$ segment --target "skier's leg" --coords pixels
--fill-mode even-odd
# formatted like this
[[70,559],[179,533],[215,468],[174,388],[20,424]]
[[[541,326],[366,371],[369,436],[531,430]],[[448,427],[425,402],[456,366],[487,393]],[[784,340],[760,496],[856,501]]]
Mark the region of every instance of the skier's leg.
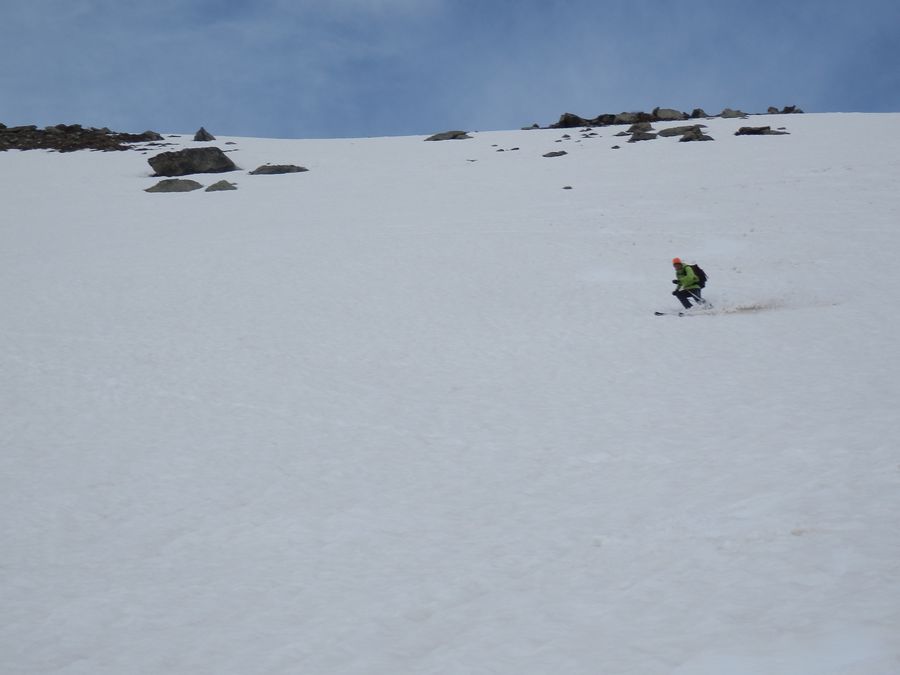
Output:
[[692,295],[696,301],[697,304],[703,307],[708,309],[712,309],[712,306],[706,299],[702,298],[701,289],[698,288],[691,291]]
[[692,306],[688,298],[691,296],[690,291],[682,290],[678,290],[673,292],[673,294],[681,303],[685,309],[690,309]]

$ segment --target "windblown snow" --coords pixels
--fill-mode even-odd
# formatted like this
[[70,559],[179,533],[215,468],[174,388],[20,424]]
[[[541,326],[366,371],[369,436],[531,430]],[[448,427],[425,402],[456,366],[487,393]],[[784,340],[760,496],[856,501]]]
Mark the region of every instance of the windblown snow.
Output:
[[[202,146],[181,135],[170,148],[114,153],[0,152],[0,446],[0,670],[11,675],[46,674],[619,675],[896,675],[900,670],[900,298],[900,114],[811,114],[705,122],[714,142],[679,143],[675,137],[630,144],[612,135],[622,128],[474,133],[471,140],[423,143],[423,137],[323,140],[220,139],[242,172],[192,177],[207,185],[226,177],[238,191],[153,194],[148,157],[163,149]],[[654,317],[653,311],[677,311],[670,261],[675,255],[705,267],[713,314]],[[264,162],[305,165],[310,172],[281,176],[247,175]],[[733,136],[740,125],[786,127],[787,136]]]

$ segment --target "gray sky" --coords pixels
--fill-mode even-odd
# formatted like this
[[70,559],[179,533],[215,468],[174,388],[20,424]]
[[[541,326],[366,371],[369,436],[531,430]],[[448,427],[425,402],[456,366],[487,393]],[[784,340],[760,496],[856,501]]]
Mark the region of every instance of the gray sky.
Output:
[[12,125],[74,123],[126,131],[193,132],[202,125],[215,134],[269,137],[353,137],[429,133],[450,129],[480,130],[517,128],[531,123],[550,124],[566,111],[589,117],[604,113],[672,107],[689,112],[697,106],[716,114],[727,106],[753,112],[796,104],[808,112],[900,111],[900,1],[896,0],[684,0],[645,0],[639,4],[595,0],[7,0],[0,1],[0,122]]

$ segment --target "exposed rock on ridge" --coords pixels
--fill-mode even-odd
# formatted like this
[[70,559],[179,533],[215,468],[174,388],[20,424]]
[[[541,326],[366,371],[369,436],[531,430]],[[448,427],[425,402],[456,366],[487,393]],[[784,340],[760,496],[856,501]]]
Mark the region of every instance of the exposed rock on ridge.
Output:
[[141,134],[114,132],[106,128],[85,128],[78,124],[70,125],[61,124],[40,129],[34,125],[12,127],[8,128],[0,123],[0,151],[15,149],[21,150],[44,149],[68,152],[79,150],[126,151],[133,144],[163,141],[162,135],[149,130]]
[[[624,112],[616,114],[602,114],[590,120],[568,112],[562,115],[557,123],[550,125],[549,128],[570,128],[592,126],[604,126],[671,121],[716,117],[730,118],[735,117],[748,117],[747,113],[737,110],[726,108],[718,115],[709,116],[700,108],[694,109],[690,114],[667,108],[656,107],[652,112]],[[788,106],[780,111],[775,107],[770,107],[767,114],[789,114],[804,112],[796,106]]]

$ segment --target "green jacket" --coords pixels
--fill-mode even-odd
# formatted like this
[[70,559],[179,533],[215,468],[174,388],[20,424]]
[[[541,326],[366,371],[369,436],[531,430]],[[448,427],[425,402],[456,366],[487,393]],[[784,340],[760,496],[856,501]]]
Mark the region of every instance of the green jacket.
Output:
[[692,290],[700,288],[700,282],[692,267],[687,264],[683,264],[680,270],[677,268],[675,269],[676,275],[676,280],[680,289],[687,290]]

